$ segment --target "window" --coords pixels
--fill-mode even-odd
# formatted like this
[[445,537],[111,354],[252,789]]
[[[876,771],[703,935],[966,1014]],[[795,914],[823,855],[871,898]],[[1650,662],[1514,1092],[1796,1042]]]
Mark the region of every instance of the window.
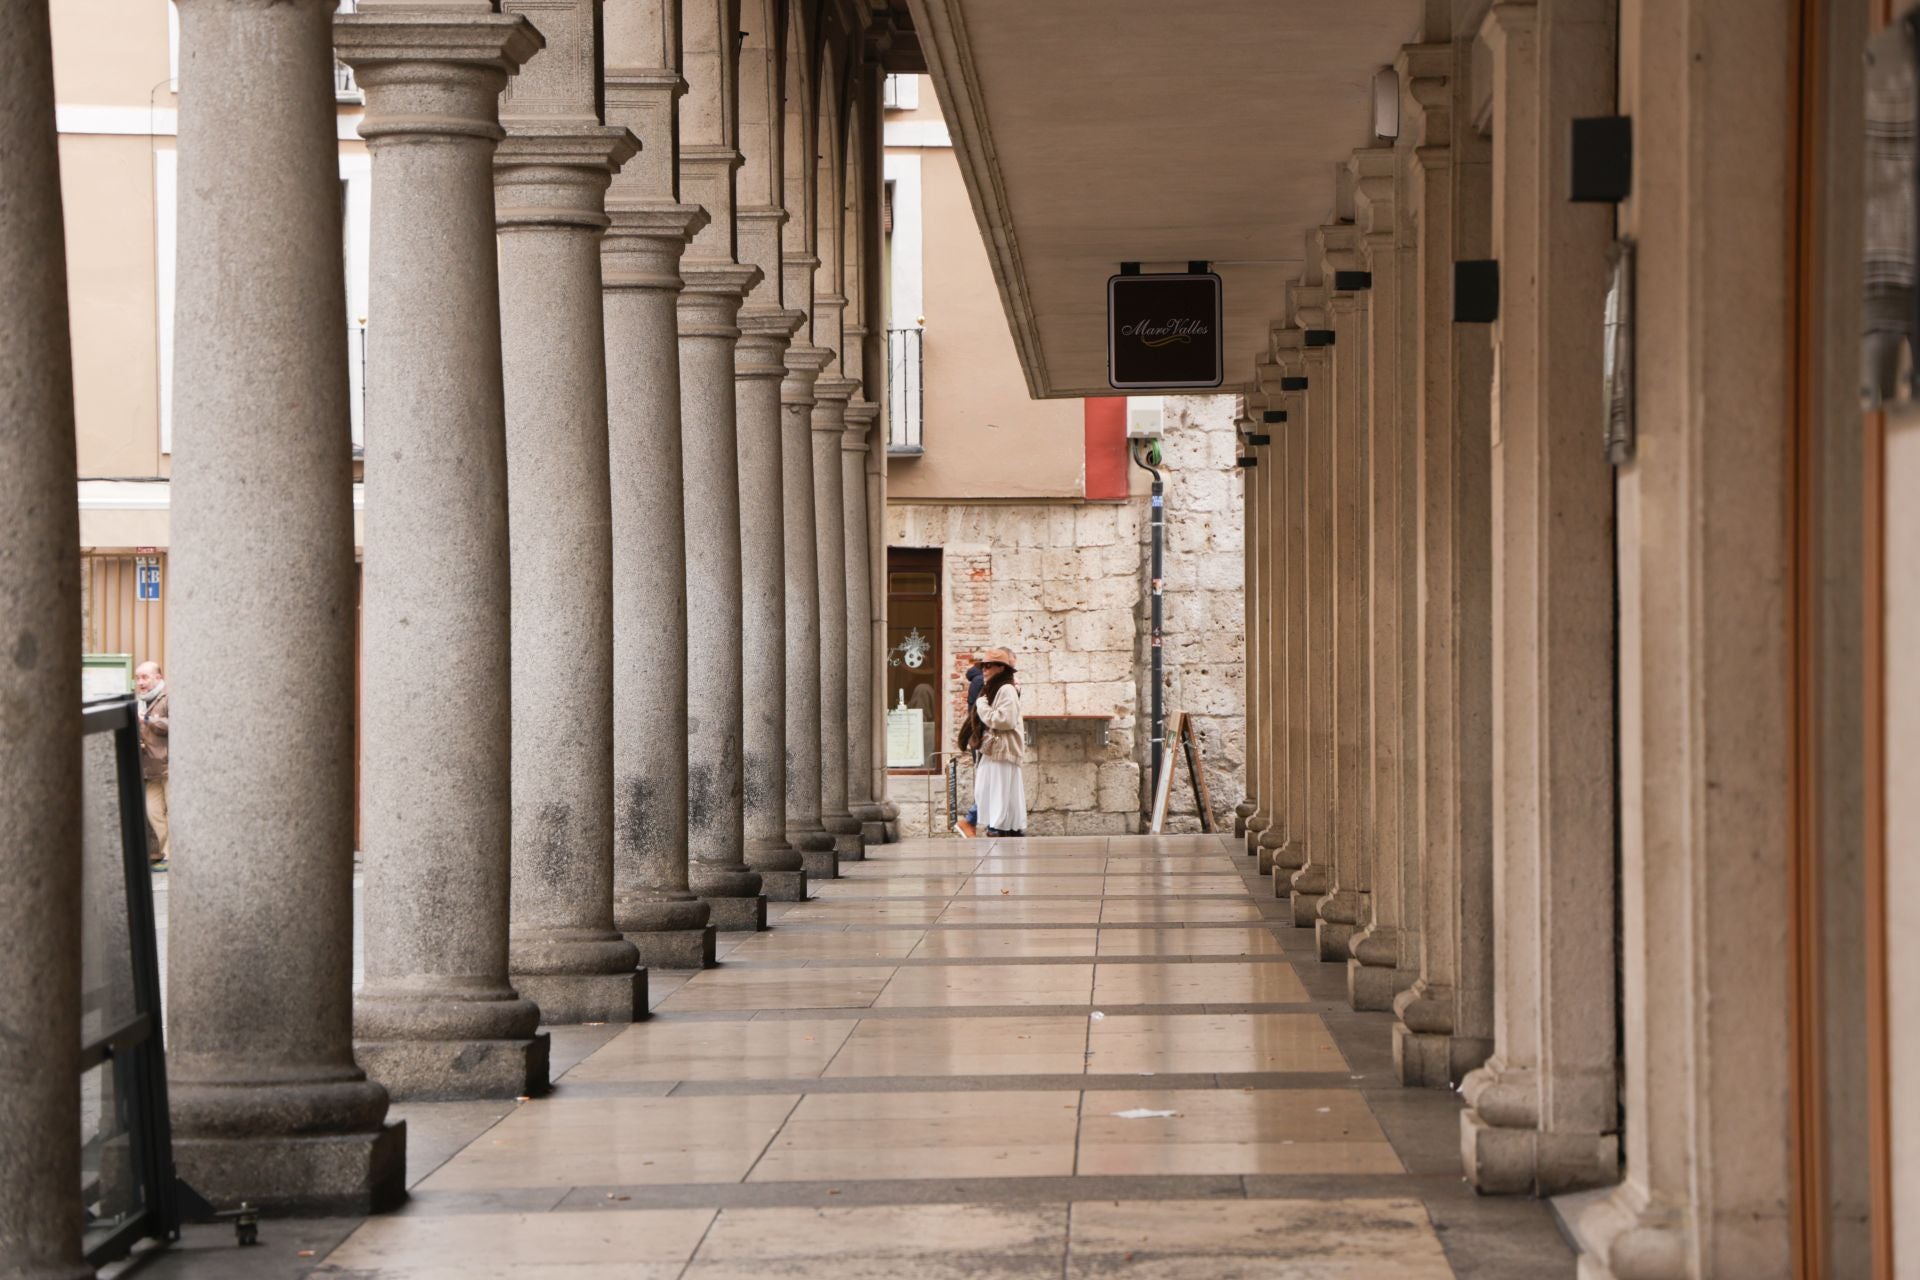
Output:
[[910,75],[889,75],[885,78],[883,94],[883,106],[888,109],[913,110],[918,108],[919,76]]
[[886,764],[891,771],[932,772],[941,769],[942,707],[945,697],[941,586],[941,549],[888,548],[886,690],[887,705]]

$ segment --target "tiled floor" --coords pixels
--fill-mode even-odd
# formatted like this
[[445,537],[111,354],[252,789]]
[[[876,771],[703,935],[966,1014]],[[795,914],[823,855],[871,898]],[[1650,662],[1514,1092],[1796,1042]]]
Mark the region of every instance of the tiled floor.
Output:
[[[769,932],[722,936],[723,964],[702,974],[650,974],[656,1016],[637,1027],[557,1030],[553,1093],[521,1104],[428,1104],[411,1107],[413,1199],[403,1212],[347,1226],[312,1252],[311,1274],[360,1278],[493,1277],[897,1280],[1349,1278],[1532,1280],[1573,1275],[1570,1257],[1537,1203],[1475,1200],[1459,1178],[1457,1100],[1445,1091],[1403,1091],[1392,1077],[1388,1016],[1350,1011],[1341,970],[1315,961],[1311,932],[1290,929],[1267,881],[1216,836],[913,843],[878,848],[807,903],[771,906]],[[481,1117],[451,1141],[439,1105]]]

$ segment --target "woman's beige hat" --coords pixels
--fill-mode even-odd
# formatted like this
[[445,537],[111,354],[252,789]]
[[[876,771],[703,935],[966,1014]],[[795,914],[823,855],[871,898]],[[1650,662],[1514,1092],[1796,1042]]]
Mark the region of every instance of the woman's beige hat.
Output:
[[979,661],[983,668],[986,664],[996,662],[1004,665],[1010,673],[1017,673],[1017,667],[1009,649],[1002,647],[990,647],[980,656]]

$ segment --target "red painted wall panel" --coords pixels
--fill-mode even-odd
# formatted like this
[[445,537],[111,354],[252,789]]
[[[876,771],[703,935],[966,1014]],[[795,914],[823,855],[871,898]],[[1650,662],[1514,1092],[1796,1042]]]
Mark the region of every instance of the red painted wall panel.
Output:
[[1124,396],[1084,399],[1085,467],[1084,495],[1088,500],[1109,499],[1125,499],[1128,495],[1128,456],[1126,434],[1126,415],[1127,401]]

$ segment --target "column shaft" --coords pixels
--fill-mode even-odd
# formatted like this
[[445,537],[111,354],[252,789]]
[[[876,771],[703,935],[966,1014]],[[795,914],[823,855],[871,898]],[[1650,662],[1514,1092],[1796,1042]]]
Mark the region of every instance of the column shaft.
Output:
[[873,591],[867,484],[868,437],[880,411],[878,404],[855,400],[847,409],[842,459],[847,615],[847,687],[848,805],[851,816],[860,823],[863,843],[876,844],[884,842],[884,824],[872,791],[874,750]]
[[356,1067],[352,1042],[354,562],[337,166],[331,67],[331,6],[323,3],[217,5],[191,0],[179,7],[186,87],[180,114],[172,529],[170,807],[177,858],[171,887],[169,1069],[176,1160],[184,1177],[218,1206],[247,1202],[284,1211],[347,1213],[390,1207],[404,1195],[404,1128],[384,1125],[388,1093]]
[[[1259,584],[1257,569],[1260,521],[1253,472],[1241,470],[1241,508],[1244,606],[1246,619],[1243,641],[1243,696],[1246,709],[1243,732],[1242,797],[1234,807],[1234,839],[1245,843],[1249,819],[1258,809],[1259,770],[1257,765],[1259,722],[1258,716],[1260,671],[1259,640],[1261,621],[1257,607]],[[1257,413],[1237,419],[1236,428],[1243,435],[1256,429]]]
[[614,897],[616,926],[638,950],[641,963],[666,968],[701,968],[713,965],[715,946],[710,907],[690,890],[688,856],[687,600],[684,549],[680,364],[676,298],[682,286],[678,265],[690,233],[706,216],[696,207],[637,199],[609,199],[611,225],[602,246],[608,386],[614,597]]
[[759,274],[757,268],[703,261],[683,269],[688,284],[678,299],[688,622],[688,820],[691,887],[712,907],[712,923],[719,929],[754,930],[766,927],[760,876],[745,863],[743,725],[742,594],[740,492],[735,402],[737,319],[743,296]]
[[[1247,778],[1250,812],[1238,823],[1246,854],[1254,857],[1259,851],[1261,834],[1270,828],[1274,818],[1273,797],[1266,784],[1270,774],[1268,746],[1274,727],[1264,712],[1263,690],[1270,647],[1266,630],[1264,603],[1271,589],[1271,553],[1263,538],[1268,514],[1271,477],[1265,468],[1266,452],[1242,445],[1242,452],[1258,457],[1255,467],[1242,470],[1245,531],[1244,552],[1248,565],[1248,598],[1246,602]],[[1149,791],[1159,784],[1153,779]]]
[[815,527],[819,580],[820,645],[815,664],[820,676],[821,712],[817,723],[821,744],[821,824],[835,836],[835,852],[841,860],[858,860],[864,855],[859,825],[848,810],[847,678],[846,521],[841,453],[847,403],[858,384],[850,378],[826,375],[817,380],[812,414]]
[[[1332,473],[1334,658],[1334,781],[1336,837],[1327,894],[1315,903],[1317,950],[1322,961],[1345,964],[1350,940],[1364,922],[1368,891],[1365,850],[1371,792],[1367,768],[1369,619],[1366,587],[1367,566],[1366,493],[1368,464],[1368,376],[1361,300],[1352,293],[1339,293],[1329,301],[1335,343],[1332,358],[1335,396]],[[1358,267],[1351,250],[1355,229],[1345,225],[1322,232],[1327,249],[1327,272]]]
[[613,616],[605,346],[599,245],[610,173],[638,149],[624,128],[515,123],[496,155],[496,208],[501,276],[511,575],[512,843],[510,970],[516,989],[537,1003],[547,1024],[638,1020],[647,1014],[645,975],[636,969],[637,953],[613,927]]
[[[1336,524],[1333,462],[1335,425],[1332,367],[1323,347],[1302,356],[1308,382],[1305,397],[1306,473],[1303,478],[1305,575],[1306,721],[1306,798],[1304,858],[1290,880],[1292,912],[1295,926],[1310,929],[1316,920],[1315,903],[1331,886],[1331,865],[1338,836],[1335,826],[1335,763],[1333,538]],[[1321,318],[1318,309],[1310,317],[1317,324]]]
[[81,1033],[81,692],[77,659],[82,644],[76,459],[67,291],[48,5],[31,0],[11,8],[15,23],[0,55],[0,154],[7,158],[7,194],[0,201],[0,293],[9,303],[0,316],[0,444],[8,461],[0,470],[0,650],[0,704],[7,708],[7,730],[0,739],[0,853],[8,890],[0,898],[0,925],[9,944],[9,980],[0,987],[0,1069],[10,1084],[0,1095],[0,1271],[32,1280],[77,1280],[94,1274],[81,1258],[79,1052]]
[[508,982],[510,698],[506,467],[492,161],[499,137],[498,99],[509,74],[542,46],[525,19],[487,13],[372,9],[337,19],[335,40],[368,96],[365,123],[375,178],[368,411],[375,435],[367,469],[363,629],[362,831],[365,850],[365,980],[353,1016],[359,1061],[397,1097],[509,1097],[542,1091],[547,1085],[547,1037],[536,1034],[539,1010]]
[[822,686],[816,676],[821,664],[821,587],[812,418],[816,401],[814,386],[829,354],[823,349],[795,343],[786,353],[787,377],[782,385],[782,505],[786,564],[785,597],[787,625],[786,650],[787,820],[789,841],[802,851],[809,877],[831,878],[838,874],[834,837],[822,824]]
[[[1283,410],[1288,415],[1283,442],[1286,463],[1280,472],[1282,493],[1272,538],[1274,553],[1282,566],[1275,578],[1282,592],[1284,638],[1278,646],[1284,664],[1278,678],[1284,682],[1286,760],[1283,809],[1289,816],[1285,843],[1275,851],[1272,886],[1276,897],[1291,900],[1293,874],[1304,866],[1309,856],[1307,787],[1308,741],[1307,661],[1306,488],[1308,427],[1306,394],[1298,388],[1283,395]],[[1272,338],[1283,378],[1304,377],[1300,330],[1277,331]]]
[[1372,873],[1366,927],[1349,941],[1348,988],[1350,1002],[1356,1010],[1385,1011],[1418,973],[1417,932],[1408,927],[1408,904],[1417,893],[1418,851],[1411,814],[1418,783],[1411,775],[1413,653],[1410,642],[1415,514],[1411,476],[1415,328],[1411,291],[1402,285],[1400,231],[1394,190],[1401,159],[1394,150],[1379,148],[1356,153],[1354,168],[1362,260],[1371,277],[1365,326],[1372,404],[1369,426],[1369,700],[1368,769],[1372,784],[1370,814]]
[[744,781],[746,862],[760,874],[767,897],[779,901],[803,901],[807,895],[803,858],[787,837],[786,703],[788,698],[786,588],[787,565],[782,504],[783,464],[781,385],[786,373],[785,354],[799,313],[752,309],[742,312],[736,368],[736,404],[743,580]]
[[1396,998],[1395,1061],[1402,1083],[1449,1088],[1488,1056],[1491,1034],[1490,535],[1487,499],[1490,347],[1484,330],[1451,324],[1451,263],[1488,256],[1486,145],[1467,121],[1465,77],[1453,77],[1450,48],[1408,50],[1415,101],[1416,174],[1413,193],[1420,227],[1416,278],[1420,296],[1419,564],[1421,575],[1418,614],[1421,727],[1417,771],[1423,789],[1418,838],[1423,852],[1421,977]]
[[[1277,857],[1288,841],[1291,825],[1286,786],[1289,749],[1283,663],[1285,659],[1284,604],[1288,572],[1282,536],[1285,521],[1288,477],[1287,421],[1279,420],[1259,426],[1272,443],[1260,451],[1260,469],[1267,473],[1262,483],[1261,550],[1263,585],[1259,607],[1262,629],[1259,657],[1261,671],[1258,714],[1263,724],[1260,734],[1264,755],[1260,791],[1268,797],[1270,822],[1258,835],[1257,862],[1262,874],[1273,875]],[[1280,398],[1277,387],[1268,402],[1278,407]]]

